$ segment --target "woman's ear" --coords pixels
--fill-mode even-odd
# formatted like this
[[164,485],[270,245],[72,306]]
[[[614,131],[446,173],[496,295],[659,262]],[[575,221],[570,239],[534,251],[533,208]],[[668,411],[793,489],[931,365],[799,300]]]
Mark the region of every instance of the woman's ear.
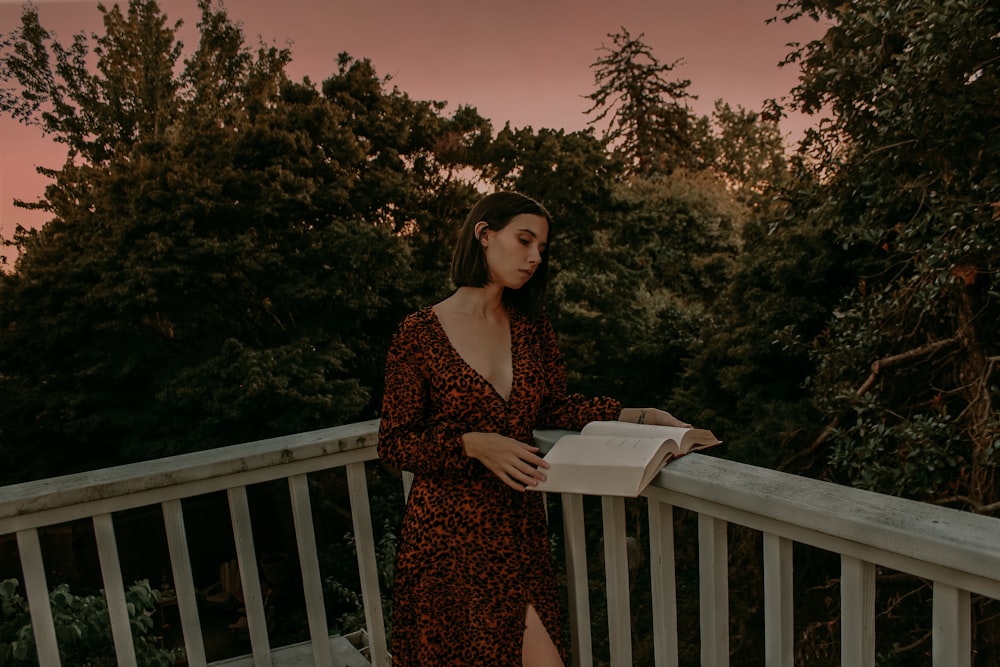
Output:
[[475,224],[474,230],[474,235],[476,239],[482,241],[488,228],[488,223],[485,221],[480,221]]

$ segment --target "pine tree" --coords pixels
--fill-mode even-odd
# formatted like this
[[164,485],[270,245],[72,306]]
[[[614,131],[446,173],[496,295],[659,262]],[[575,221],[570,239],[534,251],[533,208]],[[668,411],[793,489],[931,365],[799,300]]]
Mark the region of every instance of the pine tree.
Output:
[[662,65],[642,39],[644,34],[634,37],[623,27],[619,33],[611,34],[612,46],[602,45],[601,50],[604,54],[593,63],[596,90],[586,97],[594,103],[586,113],[594,116],[587,122],[592,126],[607,120],[608,126],[602,135],[609,145],[624,155],[634,172],[639,174],[668,173],[678,167],[698,166],[699,156],[696,152],[698,124],[684,101],[695,98],[688,91],[691,81],[686,79],[667,80],[667,76],[683,63],[681,59]]

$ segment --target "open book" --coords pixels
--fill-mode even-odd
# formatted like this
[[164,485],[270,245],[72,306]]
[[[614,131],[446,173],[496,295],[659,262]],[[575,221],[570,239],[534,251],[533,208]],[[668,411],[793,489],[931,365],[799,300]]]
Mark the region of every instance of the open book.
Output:
[[722,444],[709,430],[611,421],[590,422],[579,434],[568,434],[558,440],[544,458],[551,465],[545,472],[547,480],[527,489],[540,491],[635,497],[644,489],[669,461],[694,451]]

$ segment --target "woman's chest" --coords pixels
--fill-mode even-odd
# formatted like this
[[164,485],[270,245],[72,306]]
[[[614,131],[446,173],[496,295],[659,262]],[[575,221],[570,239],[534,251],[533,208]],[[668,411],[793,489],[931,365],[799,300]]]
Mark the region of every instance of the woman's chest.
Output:
[[544,388],[543,364],[538,346],[528,337],[516,335],[513,331],[510,349],[510,354],[506,363],[506,374],[509,379],[509,390],[505,395],[496,384],[496,377],[488,377],[458,354],[446,355],[447,350],[442,350],[442,358],[448,360],[432,369],[428,368],[428,377],[432,403],[438,411],[465,417],[479,415],[503,415],[509,418],[525,418],[533,420],[542,399]]

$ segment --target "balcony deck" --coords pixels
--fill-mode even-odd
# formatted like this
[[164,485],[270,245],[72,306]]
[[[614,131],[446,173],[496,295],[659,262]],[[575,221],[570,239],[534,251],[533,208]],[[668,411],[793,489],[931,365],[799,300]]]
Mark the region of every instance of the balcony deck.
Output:
[[[365,465],[375,460],[376,420],[312,432],[0,488],[0,536],[14,534],[41,665],[61,665],[49,595],[50,580],[39,535],[42,530],[84,519],[92,524],[119,666],[136,666],[114,516],[157,505],[162,513],[180,627],[188,666],[390,665],[381,600]],[[648,510],[655,665],[678,666],[678,586],[675,578],[674,507],[697,514],[697,528],[701,665],[725,667],[729,664],[729,525],[743,526],[761,534],[766,648],[760,662],[770,667],[790,667],[793,663],[792,546],[800,543],[840,555],[841,664],[847,667],[868,667],[875,664],[875,568],[884,567],[933,582],[933,666],[972,667],[971,595],[1000,599],[1000,520],[821,482],[696,454],[680,459],[664,470],[643,495]],[[250,650],[244,655],[208,662],[203,631],[203,610],[195,582],[182,501],[215,492],[225,492],[243,593]],[[288,646],[272,646],[247,487],[276,481],[287,483],[310,641]],[[346,472],[365,620],[364,627],[346,638],[329,636],[309,483],[310,476],[339,467]],[[633,664],[632,621],[624,498],[601,498],[610,665],[624,667]],[[594,666],[583,496],[566,494],[561,499],[573,665]],[[543,448],[561,434],[543,430],[535,435]]]

